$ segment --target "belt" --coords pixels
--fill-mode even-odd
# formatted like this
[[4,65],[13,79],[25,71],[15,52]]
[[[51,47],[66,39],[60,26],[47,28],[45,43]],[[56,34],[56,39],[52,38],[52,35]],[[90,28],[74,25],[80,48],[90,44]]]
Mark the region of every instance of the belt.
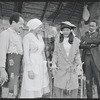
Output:
[[19,54],[15,53],[7,53],[7,55],[18,55],[22,56],[22,54],[17,53]]

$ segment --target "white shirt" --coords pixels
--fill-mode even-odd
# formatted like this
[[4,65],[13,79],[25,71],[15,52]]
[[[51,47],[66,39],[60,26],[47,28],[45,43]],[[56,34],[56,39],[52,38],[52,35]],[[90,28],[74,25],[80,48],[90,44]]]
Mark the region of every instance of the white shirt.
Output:
[[64,38],[63,45],[66,52],[67,56],[69,55],[69,50],[70,52],[71,45],[68,41],[69,38]]
[[10,54],[14,53],[19,54],[23,54],[22,45],[22,39],[20,35],[16,32],[10,28],[8,28],[8,29],[4,31],[1,33],[0,34],[0,67],[5,67],[6,59],[6,54],[8,53],[12,53]]

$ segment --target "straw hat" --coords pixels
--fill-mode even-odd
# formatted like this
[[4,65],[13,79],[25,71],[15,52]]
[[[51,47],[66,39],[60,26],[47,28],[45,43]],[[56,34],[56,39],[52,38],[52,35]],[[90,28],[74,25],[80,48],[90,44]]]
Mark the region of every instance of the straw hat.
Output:
[[63,28],[68,28],[72,29],[76,28],[76,26],[70,22],[68,21],[64,21],[66,22],[62,22],[60,23],[61,27],[61,31]]

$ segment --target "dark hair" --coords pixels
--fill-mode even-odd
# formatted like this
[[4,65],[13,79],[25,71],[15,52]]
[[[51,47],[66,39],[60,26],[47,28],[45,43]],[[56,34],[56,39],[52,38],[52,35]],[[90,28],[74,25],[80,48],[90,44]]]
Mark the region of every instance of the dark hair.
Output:
[[9,20],[10,26],[14,20],[17,24],[19,22],[19,18],[24,16],[20,15],[22,14],[15,12],[17,13],[13,13],[10,17]]
[[[69,39],[68,41],[71,45],[73,42],[74,36],[72,32],[70,32],[69,37],[68,35]],[[60,40],[59,41],[60,43],[63,42],[64,38],[64,35],[60,33]]]
[[95,22],[96,24],[97,27],[98,25],[98,21],[95,19],[93,19],[89,22]]

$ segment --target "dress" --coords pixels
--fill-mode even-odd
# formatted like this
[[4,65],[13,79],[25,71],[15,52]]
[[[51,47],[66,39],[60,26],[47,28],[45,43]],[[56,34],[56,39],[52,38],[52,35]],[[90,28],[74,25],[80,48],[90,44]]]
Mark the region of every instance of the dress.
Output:
[[[45,62],[43,54],[44,48],[45,46],[41,35],[38,35],[38,39],[35,37],[33,33],[30,33],[26,35],[23,40],[24,50],[24,61],[23,76],[22,83],[21,92],[21,96],[19,97],[24,98],[31,98],[42,97],[44,89],[46,90],[45,93],[49,92],[49,78],[47,70],[46,61]],[[29,79],[28,75],[28,71],[31,70],[34,72],[35,76],[35,78],[33,80]]]

